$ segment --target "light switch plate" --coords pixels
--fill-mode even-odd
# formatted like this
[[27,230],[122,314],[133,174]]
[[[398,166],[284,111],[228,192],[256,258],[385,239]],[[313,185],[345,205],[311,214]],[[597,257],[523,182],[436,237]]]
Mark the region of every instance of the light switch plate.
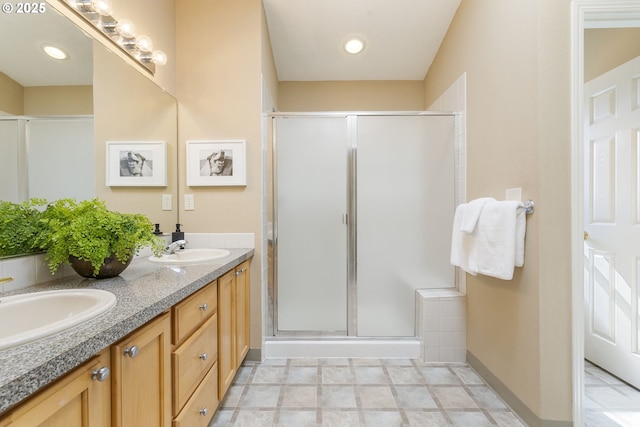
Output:
[[170,194],[163,194],[162,197],[162,210],[167,211],[171,211],[172,209],[172,195]]
[[510,189],[507,189],[505,193],[505,200],[510,201],[522,201],[522,189],[520,188],[514,188]]
[[184,199],[184,209],[187,210],[195,210],[194,203],[194,195],[192,194],[185,194]]

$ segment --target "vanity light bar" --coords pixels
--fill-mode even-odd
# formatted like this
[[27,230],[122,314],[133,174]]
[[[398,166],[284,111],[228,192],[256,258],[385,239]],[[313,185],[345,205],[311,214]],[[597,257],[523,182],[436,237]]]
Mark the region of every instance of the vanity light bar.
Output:
[[103,33],[130,56],[142,65],[153,74],[155,71],[155,65],[165,65],[167,61],[167,56],[162,50],[157,50],[153,51],[153,42],[148,36],[142,35],[137,35],[134,24],[127,19],[117,20],[111,15],[112,11],[111,0],[65,0],[69,7]]

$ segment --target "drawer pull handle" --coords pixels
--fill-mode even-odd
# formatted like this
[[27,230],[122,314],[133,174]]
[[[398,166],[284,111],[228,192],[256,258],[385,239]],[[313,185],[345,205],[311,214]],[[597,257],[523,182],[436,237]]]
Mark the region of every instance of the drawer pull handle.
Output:
[[206,353],[202,353],[198,356],[200,360],[206,361],[208,358],[208,354]]
[[91,375],[91,379],[94,380],[101,382],[105,381],[109,376],[110,374],[110,370],[107,366],[100,368],[93,371],[92,371]]
[[200,310],[205,311],[208,309],[208,305],[209,304],[205,303],[199,306],[199,308]]
[[204,407],[206,408],[201,409],[198,411],[200,415],[205,416],[208,414],[208,408]]
[[139,351],[139,349],[137,345],[133,345],[133,346],[125,348],[124,351],[124,355],[130,357],[130,358],[134,358],[138,355]]

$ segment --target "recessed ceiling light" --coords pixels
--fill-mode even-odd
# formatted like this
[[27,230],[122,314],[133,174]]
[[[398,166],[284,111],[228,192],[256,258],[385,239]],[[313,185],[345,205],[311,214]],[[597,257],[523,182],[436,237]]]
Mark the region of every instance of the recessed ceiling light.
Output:
[[347,52],[351,54],[356,54],[362,52],[364,48],[364,42],[361,40],[356,38],[352,38],[345,43],[344,47]]
[[42,49],[46,54],[55,59],[61,60],[69,58],[68,57],[68,56],[66,52],[65,52],[61,49],[54,46],[49,45],[45,45]]

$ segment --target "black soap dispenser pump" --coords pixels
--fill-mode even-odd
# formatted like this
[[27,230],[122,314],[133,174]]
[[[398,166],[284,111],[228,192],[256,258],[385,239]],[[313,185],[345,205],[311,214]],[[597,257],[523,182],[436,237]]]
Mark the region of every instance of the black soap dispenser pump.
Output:
[[172,242],[174,242],[178,240],[184,240],[184,232],[180,230],[181,224],[176,224],[176,228],[175,232],[172,232]]

